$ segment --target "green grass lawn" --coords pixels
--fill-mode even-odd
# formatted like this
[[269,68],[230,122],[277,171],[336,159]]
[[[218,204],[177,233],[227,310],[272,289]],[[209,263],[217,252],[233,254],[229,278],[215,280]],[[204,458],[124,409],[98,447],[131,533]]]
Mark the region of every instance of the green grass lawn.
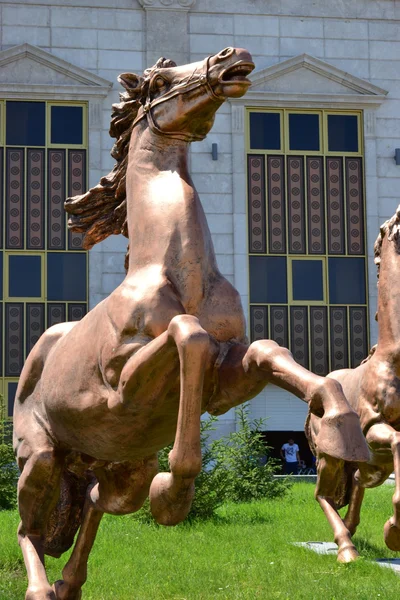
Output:
[[[362,522],[354,539],[363,558],[352,565],[338,565],[335,556],[319,556],[308,550],[290,545],[296,541],[332,541],[332,533],[321,510],[313,498],[314,485],[298,482],[284,499],[262,503],[223,506],[219,511],[219,518],[213,521],[168,528],[140,524],[131,517],[104,517],[89,563],[89,576],[83,592],[83,600],[184,600],[239,599],[371,600],[377,598],[384,600],[398,599],[400,595],[400,578],[391,571],[371,563],[368,559],[397,556],[386,549],[383,540],[383,524],[392,513],[391,500],[393,487],[387,486],[367,491],[362,513]],[[17,512],[0,512],[0,600],[23,600],[26,583],[25,572],[16,539]],[[60,578],[66,555],[60,559],[47,559],[50,582]]]

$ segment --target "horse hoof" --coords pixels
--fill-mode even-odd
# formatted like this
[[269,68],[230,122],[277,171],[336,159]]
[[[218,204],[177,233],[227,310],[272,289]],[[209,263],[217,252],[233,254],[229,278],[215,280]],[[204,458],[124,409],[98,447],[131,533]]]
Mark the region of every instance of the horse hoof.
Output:
[[28,587],[25,597],[25,600],[56,600],[56,596],[52,588],[47,588],[43,589],[43,588],[40,589],[36,587]]
[[359,558],[359,555],[354,545],[350,544],[343,547],[339,548],[337,558],[338,562],[344,563],[348,563],[353,562]]
[[82,596],[82,592],[80,588],[79,590],[73,589],[64,580],[56,581],[53,587],[55,594],[55,600],[81,600]]
[[393,551],[400,551],[400,529],[393,522],[391,517],[385,524],[384,529],[384,537],[385,543],[388,548]]
[[159,473],[154,478],[151,484],[149,495],[151,511],[153,516],[157,523],[168,526],[173,526],[183,521],[189,513],[194,495],[194,484],[192,480],[189,484],[183,481],[176,481],[171,473]]

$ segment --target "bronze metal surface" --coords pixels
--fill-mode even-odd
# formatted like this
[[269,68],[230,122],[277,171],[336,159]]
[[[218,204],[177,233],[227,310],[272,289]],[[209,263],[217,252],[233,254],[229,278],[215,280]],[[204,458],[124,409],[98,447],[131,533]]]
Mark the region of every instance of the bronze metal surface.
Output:
[[[325,424],[315,414],[309,414],[306,429],[310,444],[317,456],[318,474],[316,497],[325,513],[334,533],[335,540],[338,545],[338,561],[351,562],[359,556],[351,539],[360,521],[360,511],[365,489],[379,486],[395,471],[396,487],[393,499],[394,515],[386,523],[384,529],[385,544],[392,550],[400,552],[400,381],[398,377],[400,362],[400,307],[397,286],[400,264],[399,256],[400,206],[394,216],[382,225],[375,247],[375,262],[378,267],[378,314],[379,331],[378,344],[372,348],[369,356],[356,369],[344,369],[332,372],[327,377],[340,383],[350,404],[359,415],[361,426],[370,450],[370,460],[362,463],[334,458],[326,455],[319,442]],[[337,509],[349,505],[344,520],[339,516]],[[363,317],[362,313],[355,315],[359,321]]]
[[[312,413],[321,417],[321,433],[316,440],[329,457],[362,461],[369,457],[357,416],[344,397],[340,383],[311,373],[294,361],[289,351],[268,340],[258,340],[249,346],[245,334],[245,321],[238,292],[219,272],[205,214],[188,170],[188,143],[205,138],[212,126],[216,111],[228,97],[241,97],[251,84],[246,77],[254,67],[250,54],[244,49],[227,48],[201,62],[177,67],[172,61],[161,59],[141,76],[125,73],[118,78],[125,90],[113,112],[110,133],[116,140],[112,153],[117,166],[95,188],[66,202],[71,230],[83,234],[86,249],[111,234],[124,233],[129,239],[128,269],[124,282],[79,322],[58,324],[50,328],[33,347],[22,372],[16,396],[14,419],[15,450],[22,473],[19,484],[19,506],[21,521],[18,535],[30,581],[25,600],[75,600],[81,597],[81,589],[86,579],[87,561],[103,513],[124,514],[138,510],[148,495],[155,520],[167,526],[181,522],[188,514],[194,492],[194,481],[201,469],[200,418],[204,411],[219,415],[257,395],[269,382],[284,388],[308,403]],[[44,552],[57,555],[66,550],[80,524],[78,536],[61,581],[50,587],[44,570]],[[157,452],[171,442],[170,473],[157,473]]]

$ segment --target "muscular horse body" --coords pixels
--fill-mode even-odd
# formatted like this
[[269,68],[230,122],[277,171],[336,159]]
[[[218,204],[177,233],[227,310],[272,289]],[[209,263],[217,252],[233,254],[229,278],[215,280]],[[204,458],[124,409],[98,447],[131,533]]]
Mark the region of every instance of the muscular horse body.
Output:
[[[152,513],[158,522],[170,526],[182,521],[189,511],[194,491],[194,480],[201,468],[200,418],[203,411],[218,415],[258,394],[270,381],[292,392],[309,404],[310,410],[321,417],[320,444],[329,456],[362,461],[369,457],[356,414],[347,403],[338,382],[316,376],[295,363],[288,351],[267,340],[248,345],[245,334],[245,321],[238,293],[218,270],[209,228],[187,166],[189,143],[204,138],[212,126],[216,111],[227,98],[243,96],[251,82],[246,78],[254,66],[247,50],[228,48],[202,62],[179,67],[164,58],[140,77],[129,73],[119,77],[126,90],[114,111],[110,134],[118,139],[111,153],[118,162],[113,172],[85,195],[67,200],[71,228],[85,233],[86,248],[113,233],[123,233],[130,238],[126,280],[79,322],[50,327],[32,350],[21,376],[15,403],[15,448],[22,473],[19,484],[20,527],[19,538],[30,580],[25,600],[75,600],[81,598],[81,588],[86,579],[87,561],[103,513],[122,514],[137,511],[149,494]],[[71,545],[78,527],[79,533],[61,581],[49,586],[44,567],[44,553],[59,555]],[[169,473],[157,473],[157,451],[174,440]]]

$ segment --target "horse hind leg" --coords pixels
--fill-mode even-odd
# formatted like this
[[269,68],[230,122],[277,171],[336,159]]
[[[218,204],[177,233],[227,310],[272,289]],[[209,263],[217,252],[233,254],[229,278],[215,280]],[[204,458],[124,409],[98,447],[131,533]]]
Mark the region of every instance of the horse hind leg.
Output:
[[49,517],[58,500],[60,482],[63,465],[63,458],[48,444],[44,444],[34,452],[26,442],[22,441],[18,448],[18,458],[20,467],[22,471],[18,486],[18,498],[21,521],[18,531],[18,540],[23,554],[28,576],[28,588],[26,593],[25,600],[56,600],[56,597],[47,579],[44,562],[44,539]]

